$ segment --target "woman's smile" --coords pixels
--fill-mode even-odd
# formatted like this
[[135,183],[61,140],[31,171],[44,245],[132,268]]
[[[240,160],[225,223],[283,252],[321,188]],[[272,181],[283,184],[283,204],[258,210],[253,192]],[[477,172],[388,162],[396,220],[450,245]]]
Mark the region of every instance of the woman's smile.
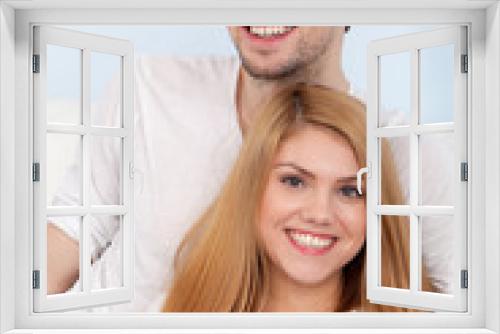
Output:
[[338,237],[333,235],[320,233],[316,233],[301,229],[294,229],[286,228],[285,232],[292,246],[300,252],[305,255],[314,255],[316,256],[323,255],[332,249],[338,240]]

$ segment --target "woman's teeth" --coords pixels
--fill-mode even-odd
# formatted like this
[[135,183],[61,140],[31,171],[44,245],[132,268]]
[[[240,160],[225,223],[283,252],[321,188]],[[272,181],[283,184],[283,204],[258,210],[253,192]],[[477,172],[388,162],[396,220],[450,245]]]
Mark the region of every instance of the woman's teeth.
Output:
[[309,247],[318,249],[319,248],[325,248],[331,245],[333,241],[334,238],[322,238],[308,234],[290,232],[289,234],[292,239],[298,244],[305,247]]
[[264,38],[269,37],[273,37],[285,34],[292,30],[293,28],[294,27],[276,26],[250,26],[249,28],[249,32],[254,35]]

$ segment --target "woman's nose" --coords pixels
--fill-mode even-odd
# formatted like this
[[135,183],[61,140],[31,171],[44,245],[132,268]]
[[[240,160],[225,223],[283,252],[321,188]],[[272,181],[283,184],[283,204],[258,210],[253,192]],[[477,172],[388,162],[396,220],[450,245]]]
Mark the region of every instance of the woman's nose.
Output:
[[310,198],[302,207],[302,217],[306,222],[318,224],[323,225],[328,225],[333,223],[335,216],[335,211],[333,197],[329,192],[325,191],[318,191],[315,195]]

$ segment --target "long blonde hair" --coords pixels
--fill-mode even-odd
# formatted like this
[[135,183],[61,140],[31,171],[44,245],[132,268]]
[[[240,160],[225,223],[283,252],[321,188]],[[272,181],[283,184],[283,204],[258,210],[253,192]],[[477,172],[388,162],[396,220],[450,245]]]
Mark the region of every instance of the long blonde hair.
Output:
[[[355,98],[325,87],[301,84],[297,84],[282,91],[261,111],[246,135],[244,142],[237,160],[218,197],[185,236],[176,254],[174,279],[163,307],[164,312],[253,312],[259,310],[269,291],[268,258],[258,245],[256,233],[256,219],[273,160],[281,144],[286,138],[306,124],[312,124],[330,129],[343,136],[352,148],[359,166],[365,166],[366,146],[365,106]],[[383,216],[382,221],[382,255],[384,259],[382,271],[382,286],[409,287],[409,273],[408,224],[401,223],[401,217]],[[407,311],[402,308],[372,304],[366,299],[365,246],[344,268],[341,296],[334,311],[347,311],[355,309],[363,311]],[[382,172],[383,203],[397,203],[402,197],[388,143],[382,142],[384,157]],[[424,269],[423,285],[428,292],[431,286]]]

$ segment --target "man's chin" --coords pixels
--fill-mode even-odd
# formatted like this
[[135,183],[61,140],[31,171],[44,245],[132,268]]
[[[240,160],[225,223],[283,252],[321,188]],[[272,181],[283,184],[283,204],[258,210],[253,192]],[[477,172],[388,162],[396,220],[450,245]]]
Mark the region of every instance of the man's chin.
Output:
[[295,66],[282,67],[274,69],[264,68],[259,67],[252,64],[250,64],[243,60],[242,65],[245,72],[251,77],[258,80],[263,80],[270,81],[281,80],[293,77],[297,72],[297,67]]

